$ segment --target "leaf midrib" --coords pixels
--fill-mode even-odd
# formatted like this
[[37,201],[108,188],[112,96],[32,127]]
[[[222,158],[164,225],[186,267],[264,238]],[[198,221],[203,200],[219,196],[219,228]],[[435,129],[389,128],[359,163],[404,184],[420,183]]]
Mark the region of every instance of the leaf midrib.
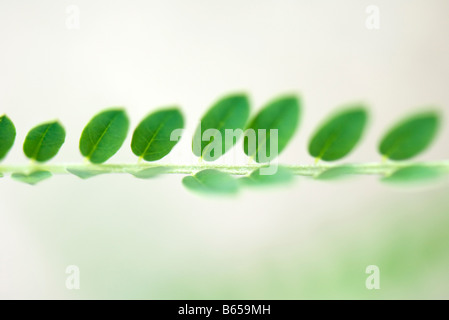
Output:
[[[399,135],[399,138],[394,141],[394,142],[384,155],[385,156],[389,158],[393,154],[398,150],[405,140],[406,142],[408,138],[407,135],[403,133]],[[389,133],[388,137],[390,135]]]
[[399,138],[395,140],[391,147],[387,149],[385,154],[383,155],[385,156],[389,158],[390,158],[392,154],[393,154],[399,149],[400,149],[401,144],[403,144],[403,141],[407,139],[406,135],[401,134]]
[[[402,145],[405,139],[405,142],[408,138],[407,134],[402,133],[398,136],[400,137],[394,141],[391,146],[383,155],[387,157],[388,158],[390,158],[392,154],[394,154],[399,148],[400,150],[401,143]],[[394,131],[398,130],[398,127],[397,127],[390,130],[382,141],[386,140],[386,138],[388,138],[395,133]]]
[[324,155],[331,147],[337,139],[338,135],[338,133],[337,132],[333,132],[330,137],[327,141],[323,147],[321,151],[317,157],[317,159],[321,159]]
[[142,154],[139,156],[142,158],[144,158],[145,155],[153,142],[156,138],[158,134],[162,128],[172,117],[173,116],[167,116],[164,121],[160,123],[152,137],[148,143]]
[[54,124],[48,124],[46,129],[42,135],[39,142],[38,143],[34,150],[33,154],[31,158],[37,160],[37,156],[41,148],[43,141],[48,133],[48,132],[50,129]]
[[[205,187],[208,192],[209,188],[211,188],[215,190],[217,190],[217,189],[217,185],[209,185],[200,180],[196,175],[192,175],[191,177],[193,177],[204,189]],[[223,189],[218,189],[218,190],[222,190]],[[226,188],[225,190],[227,190]]]

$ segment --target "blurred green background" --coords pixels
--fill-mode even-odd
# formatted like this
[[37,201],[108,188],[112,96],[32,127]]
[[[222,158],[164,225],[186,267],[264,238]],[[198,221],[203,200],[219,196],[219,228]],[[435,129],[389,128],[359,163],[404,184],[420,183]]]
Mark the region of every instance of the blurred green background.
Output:
[[[373,177],[362,177],[351,181],[328,183],[299,179],[293,187],[244,193],[233,199],[207,199],[192,195],[183,190],[176,175],[151,181],[142,181],[124,176],[105,176],[86,181],[64,176],[55,178],[36,188],[2,180],[2,193],[6,200],[20,193],[26,200],[8,204],[15,214],[2,223],[2,297],[75,298],[201,299],[271,299],[348,298],[362,299],[381,298],[448,298],[449,236],[447,232],[449,225],[447,194],[448,184],[424,188],[399,188],[382,185]],[[65,269],[69,264],[80,267],[80,290],[67,290]],[[380,270],[380,290],[366,290],[367,265],[377,265]],[[131,193],[127,186],[131,182],[134,186]],[[2,208],[3,221],[7,211]]]

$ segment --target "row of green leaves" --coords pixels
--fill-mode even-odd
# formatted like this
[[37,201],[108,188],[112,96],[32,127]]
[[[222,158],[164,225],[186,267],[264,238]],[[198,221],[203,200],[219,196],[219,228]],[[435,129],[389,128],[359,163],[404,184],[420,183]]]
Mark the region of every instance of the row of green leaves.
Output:
[[[269,103],[248,123],[250,108],[248,98],[243,94],[224,97],[212,106],[201,120],[201,124],[196,131],[194,139],[198,139],[208,129],[218,129],[222,134],[222,154],[226,153],[231,146],[225,144],[225,129],[253,129],[278,130],[278,154],[283,151],[293,136],[298,126],[301,110],[299,98],[292,96],[283,96]],[[339,111],[322,124],[309,142],[309,153],[318,159],[329,161],[339,160],[351,152],[359,141],[366,126],[368,117],[366,106],[354,105]],[[385,134],[379,146],[380,154],[392,160],[403,160],[412,158],[426,149],[434,138],[439,124],[439,114],[433,110],[416,114],[401,121]],[[94,164],[104,163],[120,149],[127,135],[129,127],[129,121],[124,109],[110,109],[97,114],[87,125],[81,134],[80,145],[81,154]],[[178,142],[170,140],[170,135],[174,130],[183,128],[184,122],[181,112],[175,107],[156,111],[147,116],[134,131],[131,147],[134,154],[148,161],[156,161],[166,156]],[[28,133],[23,146],[26,157],[39,162],[48,161],[56,155],[65,141],[65,131],[59,122],[50,122],[35,127]],[[4,158],[15,142],[16,131],[12,121],[5,115],[0,118],[0,161]],[[268,134],[265,141],[256,141],[256,147],[253,154],[249,154],[248,141],[245,137],[244,150],[247,155],[259,161],[256,153],[264,142],[270,154],[270,138]],[[193,150],[199,158],[205,154],[212,141],[201,141],[201,150]]]
[[[285,95],[272,100],[250,119],[250,102],[245,94],[233,94],[219,100],[204,114],[192,140],[201,142],[201,146],[198,150],[192,142],[192,149],[195,155],[207,161],[213,161],[217,157],[209,157],[213,139],[203,142],[201,138],[206,130],[211,129],[219,130],[223,140],[221,154],[225,154],[239,139],[235,139],[231,145],[225,143],[225,129],[240,130],[252,129],[257,133],[259,129],[265,129],[268,133],[262,142],[256,134],[256,148],[248,148],[248,139],[244,137],[244,153],[259,162],[258,150],[265,146],[267,154],[271,154],[270,149],[271,144],[269,130],[278,129],[278,155],[283,151],[296,132],[301,118],[301,100],[293,95]],[[318,160],[333,161],[342,159],[353,150],[362,137],[368,121],[368,114],[366,106],[357,103],[341,109],[321,124],[310,140],[308,150],[310,154]],[[406,160],[418,155],[428,147],[436,135],[440,122],[440,115],[434,109],[410,115],[396,124],[383,136],[379,145],[379,152],[386,158],[393,160]],[[124,110],[120,108],[103,111],[92,118],[82,132],[79,145],[81,154],[93,164],[101,164],[111,158],[123,145],[129,129],[129,120]],[[181,112],[176,106],[155,111],[143,119],[134,131],[130,148],[136,156],[147,161],[158,161],[168,154],[178,142],[171,139],[172,131],[184,128],[184,120]],[[46,162],[58,153],[65,140],[66,133],[60,122],[48,122],[31,129],[26,137],[23,147],[24,153],[28,158],[38,162]],[[0,161],[4,158],[14,144],[16,131],[12,121],[5,115],[0,118]],[[184,180],[185,185],[190,186],[200,181],[204,173],[198,176],[188,177]]]

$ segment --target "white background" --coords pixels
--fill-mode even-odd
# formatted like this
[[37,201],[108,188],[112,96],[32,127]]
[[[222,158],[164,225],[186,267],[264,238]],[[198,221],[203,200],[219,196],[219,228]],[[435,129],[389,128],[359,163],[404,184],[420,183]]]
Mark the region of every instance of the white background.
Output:
[[[56,118],[61,120],[67,131],[67,141],[53,162],[81,162],[78,140],[83,127],[95,113],[109,106],[125,106],[134,127],[149,112],[159,107],[177,105],[181,107],[186,119],[187,133],[165,162],[193,163],[197,160],[190,154],[191,134],[204,111],[219,97],[230,92],[245,91],[251,96],[253,112],[278,94],[296,92],[304,102],[300,129],[279,160],[284,163],[312,164],[313,160],[307,153],[308,139],[320,122],[336,108],[349,103],[362,101],[369,106],[371,121],[361,144],[345,161],[350,162],[371,162],[380,160],[376,145],[385,130],[399,118],[421,108],[432,107],[442,111],[447,123],[449,102],[449,36],[449,1],[363,1],[357,0],[335,1],[260,1],[199,1],[135,1],[49,1],[0,0],[0,113],[6,113],[14,122],[18,131],[16,145],[4,163],[27,163],[20,147],[27,131],[38,123]],[[169,279],[183,269],[186,275],[195,274],[195,265],[206,259],[203,270],[218,270],[223,261],[237,259],[248,268],[252,266],[250,258],[262,253],[309,247],[317,229],[332,225],[343,233],[350,229],[363,234],[363,227],[381,213],[378,204],[393,207],[407,202],[419,206],[418,195],[382,186],[374,177],[365,177],[336,186],[300,179],[294,186],[271,191],[247,191],[235,199],[206,199],[193,195],[181,186],[181,176],[171,176],[145,182],[125,176],[104,176],[86,181],[62,175],[33,188],[5,178],[0,180],[0,297],[74,297],[64,286],[65,265],[78,264],[85,276],[82,297],[127,297],[132,296],[157,297],[161,295],[161,272]],[[436,142],[419,160],[449,159],[449,127],[445,122]],[[365,27],[366,7],[373,4],[380,8],[380,30],[369,30]],[[68,30],[66,9],[71,4],[80,8],[80,30]],[[110,162],[136,162],[128,138],[123,147]],[[422,199],[434,191],[422,191]],[[148,288],[146,292],[135,292],[142,287]],[[97,281],[89,288],[88,279]]]

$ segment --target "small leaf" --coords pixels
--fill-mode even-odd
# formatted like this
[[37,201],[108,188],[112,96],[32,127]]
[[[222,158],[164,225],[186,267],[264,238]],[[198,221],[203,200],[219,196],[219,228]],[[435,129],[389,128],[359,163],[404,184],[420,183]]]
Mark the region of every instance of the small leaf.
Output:
[[12,147],[14,143],[16,135],[16,130],[14,125],[10,119],[5,115],[4,115],[0,117],[0,160],[4,159],[5,157]]
[[[246,95],[242,94],[235,94],[223,98],[214,104],[202,118],[200,124],[197,128],[193,137],[192,148],[193,152],[196,156],[201,157],[207,161],[214,161],[227,152],[237,141],[241,135],[236,134],[236,138],[226,144],[226,129],[231,130],[243,130],[248,119],[250,111],[249,101]],[[210,129],[215,129],[220,136],[218,141],[214,141],[215,137],[211,137],[209,141],[203,134]]]
[[93,169],[89,169],[81,168],[83,169],[72,167],[68,167],[66,170],[70,173],[82,179],[87,179],[103,174],[107,173],[107,172],[100,170]]
[[443,172],[440,169],[423,165],[412,165],[398,169],[388,176],[383,178],[382,181],[386,182],[397,183],[407,183],[418,182],[420,183],[436,179],[442,176]]
[[96,164],[105,162],[115,154],[119,150],[126,138],[129,126],[129,121],[124,109],[111,109],[102,112],[93,117],[83,130],[80,141],[80,148],[81,154],[87,158],[91,162]]
[[165,167],[159,166],[161,167],[154,167],[141,170],[134,173],[130,173],[135,177],[141,179],[150,179],[162,174],[168,171],[171,168],[164,166]]
[[293,181],[294,176],[291,170],[285,167],[278,166],[276,174],[267,175],[261,174],[261,168],[255,170],[248,176],[240,179],[241,183],[248,186],[257,186],[255,187],[264,186],[279,185],[283,184],[287,184]]
[[333,161],[338,160],[344,157],[352,151],[360,139],[367,122],[367,113],[363,106],[354,106],[338,113],[326,121],[317,131],[314,135],[309,144],[309,152],[313,157],[327,161]]
[[357,173],[357,169],[355,167],[348,165],[342,165],[340,166],[336,166],[325,170],[316,176],[315,179],[320,180],[336,180],[348,177],[349,176]]
[[[254,133],[253,140],[250,135],[245,136],[244,141],[244,150],[245,154],[253,158],[260,163],[269,162],[282,152],[294,134],[298,126],[300,117],[300,112],[301,108],[299,99],[295,96],[282,96],[268,103],[251,121],[247,127],[246,134],[250,133]],[[277,130],[277,150],[271,150],[274,145],[271,138],[271,130]],[[261,136],[259,130],[265,132],[265,136]]]
[[25,183],[32,185],[36,185],[38,183],[51,177],[53,175],[48,171],[35,171],[29,174],[19,173],[13,173],[11,177],[16,180]]
[[45,162],[56,156],[64,142],[66,134],[64,129],[59,122],[51,122],[39,125],[31,130],[26,137],[23,148],[25,155],[30,159],[40,162]]
[[182,181],[184,186],[189,189],[193,191],[201,193],[220,194],[236,194],[238,190],[238,184],[237,180],[230,175],[226,173],[217,170],[211,169],[206,169],[199,172],[192,176],[188,176],[184,177]]
[[430,111],[416,114],[401,121],[388,131],[381,141],[379,148],[380,153],[391,160],[404,160],[409,159],[417,155],[426,149],[431,143],[435,137],[438,129],[440,120],[437,112]]
[[175,108],[171,108],[154,112],[146,117],[138,126],[135,130],[133,136],[131,146],[133,153],[147,161],[154,161],[159,160],[167,155],[177,143],[177,140],[171,141],[171,135],[175,130],[183,128],[184,124],[183,116],[179,110]]

